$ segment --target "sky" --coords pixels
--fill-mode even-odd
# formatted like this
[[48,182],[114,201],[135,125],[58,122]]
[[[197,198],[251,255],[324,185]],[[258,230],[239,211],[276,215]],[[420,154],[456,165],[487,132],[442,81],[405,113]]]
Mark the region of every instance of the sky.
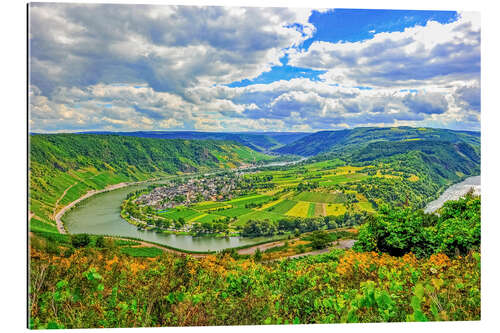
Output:
[[472,12],[380,10],[213,7],[36,3],[29,6],[29,124],[31,132],[67,132],[96,130],[119,131],[160,130],[234,131],[307,131],[334,130],[364,126],[410,126],[448,128],[459,130],[480,130],[480,14]]

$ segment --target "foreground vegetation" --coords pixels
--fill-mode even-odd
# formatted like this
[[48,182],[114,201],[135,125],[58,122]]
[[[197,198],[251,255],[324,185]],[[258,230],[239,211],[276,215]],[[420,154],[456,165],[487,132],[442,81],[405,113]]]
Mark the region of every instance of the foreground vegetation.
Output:
[[235,260],[228,255],[221,257],[210,256],[200,260],[187,257],[183,258],[165,254],[153,259],[130,257],[115,251],[78,250],[68,258],[31,250],[30,325],[34,328],[173,326],[356,322],[416,321],[441,320],[480,320],[480,256],[478,252],[451,259],[442,253],[418,260],[412,253],[398,258],[373,252],[334,251],[324,255],[262,264],[253,260]]
[[[329,235],[323,231],[316,231],[305,237],[264,252],[257,251],[251,257],[239,256],[232,251],[196,258],[189,256],[178,256],[150,248],[138,247],[134,241],[104,239],[98,236],[71,236],[40,232],[32,236],[29,299],[30,325],[34,328],[60,328],[218,325],[314,323],[480,320],[480,254],[478,230],[480,226],[480,198],[468,195],[463,199],[447,203],[440,211],[440,217],[389,206],[361,228],[355,250],[331,249],[328,253],[292,259],[280,259],[275,254],[288,255],[288,248],[297,249],[306,243],[313,248],[324,248],[333,240],[346,236],[352,237],[348,230]],[[414,226],[421,229],[439,226],[442,247],[431,247],[432,243],[420,242],[420,232],[407,232]],[[393,248],[381,246],[377,239],[385,239]],[[370,251],[364,249],[370,244],[377,246]],[[428,227],[417,227],[422,223],[429,223]],[[392,248],[409,249],[395,252]]]
[[[137,225],[161,232],[255,236],[280,234],[280,240],[255,252],[231,249],[216,253],[176,254],[167,252],[165,247],[134,240],[116,239],[100,236],[59,234],[52,221],[54,212],[90,189],[100,189],[119,182],[222,168],[229,168],[270,158],[232,142],[163,140],[97,135],[53,135],[32,137],[30,167],[30,253],[29,309],[31,328],[122,327],[411,321],[480,320],[480,198],[469,194],[462,199],[446,203],[436,214],[425,214],[420,210],[450,184],[479,173],[479,137],[473,133],[398,128],[377,130],[367,129],[318,135],[336,141],[327,152],[292,166],[277,166],[255,169],[240,176],[235,187],[211,200],[191,200],[176,191],[173,198],[162,198],[161,203],[177,201],[178,205],[167,209],[134,201],[144,192],[131,193],[121,208],[122,215]],[[306,150],[300,154],[311,155],[323,146],[309,145],[307,136],[295,142]],[[333,249],[339,240],[352,243],[357,240],[352,249]],[[388,142],[380,142],[380,135],[389,137]]]

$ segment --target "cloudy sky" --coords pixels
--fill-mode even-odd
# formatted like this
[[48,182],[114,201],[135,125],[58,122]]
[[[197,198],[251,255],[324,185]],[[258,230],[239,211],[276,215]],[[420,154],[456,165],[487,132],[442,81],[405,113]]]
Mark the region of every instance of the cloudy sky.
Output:
[[464,12],[362,10],[317,10],[286,8],[189,7],[183,6],[31,4],[29,12],[30,74],[30,132],[62,132],[96,130],[134,131],[140,130],[261,131],[314,131],[369,126],[411,125],[470,130],[480,130],[480,14]]

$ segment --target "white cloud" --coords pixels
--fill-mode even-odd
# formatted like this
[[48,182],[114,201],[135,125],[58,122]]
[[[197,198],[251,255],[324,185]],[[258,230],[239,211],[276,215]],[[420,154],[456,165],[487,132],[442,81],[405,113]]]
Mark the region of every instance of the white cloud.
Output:
[[466,80],[477,79],[480,68],[480,36],[479,15],[475,13],[462,13],[457,21],[445,25],[431,20],[424,26],[418,26],[407,28],[403,31],[377,33],[371,39],[355,42],[342,42],[334,43],[318,41],[312,43],[308,50],[296,50],[291,52],[289,64],[296,66],[312,68],[318,70],[328,70],[322,77],[326,82],[342,84],[348,86],[399,87],[417,87],[421,85],[435,84],[440,83],[444,84],[454,80]]
[[[279,58],[284,55],[284,49],[296,46],[312,35],[314,28],[308,21],[310,10],[279,8],[252,8],[122,5],[54,4],[30,4],[31,83],[38,86],[45,94],[50,94],[58,86],[80,86],[117,82],[145,82],[157,91],[175,92],[182,95],[185,87],[208,86],[218,83],[226,83],[255,77],[279,63]],[[290,25],[295,23],[303,25],[302,33]]]

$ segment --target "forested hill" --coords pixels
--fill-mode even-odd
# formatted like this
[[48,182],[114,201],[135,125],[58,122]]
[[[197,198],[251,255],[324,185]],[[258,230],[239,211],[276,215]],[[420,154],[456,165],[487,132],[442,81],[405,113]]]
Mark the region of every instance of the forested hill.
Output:
[[225,132],[209,132],[187,131],[137,131],[135,132],[88,132],[88,134],[106,134],[149,138],[162,139],[176,139],[199,140],[227,140],[234,141],[260,152],[274,149],[293,142],[310,134],[309,133],[295,132],[243,132],[239,133]]
[[[271,158],[269,156],[256,152],[246,146],[230,141],[192,140],[162,140],[111,135],[63,134],[52,134],[48,135],[30,135],[30,164],[29,168],[30,184],[30,209],[41,221],[48,221],[57,209],[76,199],[91,189],[101,189],[111,184],[148,179],[162,175],[200,171],[218,168],[233,168],[247,162],[255,162]],[[63,197],[64,190],[68,190]]]
[[284,154],[291,154],[305,156],[313,156],[321,153],[347,151],[360,148],[374,142],[387,141],[413,141],[420,140],[449,142],[453,143],[464,142],[476,146],[480,146],[480,132],[464,131],[455,131],[447,129],[420,128],[404,127],[380,128],[372,127],[363,127],[359,128],[334,131],[323,131],[311,134],[286,145],[275,150],[276,152]]

